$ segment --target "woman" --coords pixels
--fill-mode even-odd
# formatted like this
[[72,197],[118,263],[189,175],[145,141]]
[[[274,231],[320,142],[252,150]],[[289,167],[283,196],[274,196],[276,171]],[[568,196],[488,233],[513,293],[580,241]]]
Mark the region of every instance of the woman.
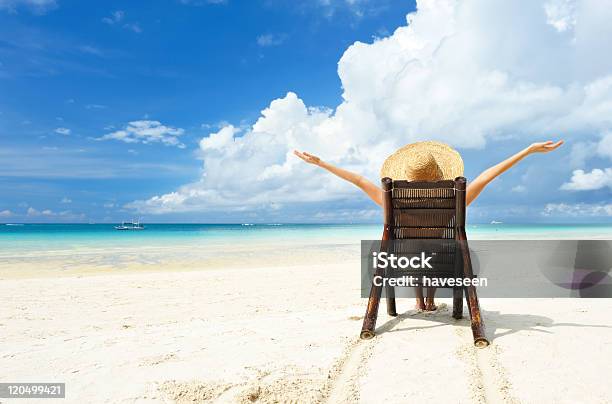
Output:
[[[406,146],[397,151],[386,160],[381,171],[381,177],[389,177],[395,180],[424,181],[434,181],[444,179],[452,179],[463,174],[463,163],[459,154],[448,145],[438,142],[427,141],[414,143]],[[562,140],[556,142],[550,141],[534,143],[500,163],[487,169],[467,185],[466,194],[466,205],[470,205],[490,182],[527,156],[536,153],[545,153],[555,150],[563,144]],[[382,207],[383,192],[380,187],[360,175],[332,165],[311,154],[295,150],[294,154],[306,162],[318,166],[355,185],[363,191],[378,205]],[[434,289],[429,289],[426,302],[423,298],[422,291],[418,288],[416,307],[418,309],[432,311],[436,309],[434,301]]]

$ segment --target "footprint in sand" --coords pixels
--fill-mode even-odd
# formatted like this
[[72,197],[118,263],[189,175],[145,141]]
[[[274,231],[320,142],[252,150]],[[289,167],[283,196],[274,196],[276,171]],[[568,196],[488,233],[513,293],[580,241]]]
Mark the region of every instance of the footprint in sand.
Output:
[[153,366],[176,359],[177,359],[177,357],[175,353],[169,353],[171,354],[158,355],[143,359],[140,363],[139,366]]

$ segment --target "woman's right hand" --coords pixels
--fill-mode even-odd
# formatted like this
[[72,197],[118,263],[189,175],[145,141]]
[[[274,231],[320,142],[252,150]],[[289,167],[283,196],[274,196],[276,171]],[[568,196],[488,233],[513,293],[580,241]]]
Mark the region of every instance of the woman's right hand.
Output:
[[300,152],[296,150],[294,150],[294,154],[301,159],[307,163],[319,166],[321,162],[320,158],[309,153],[305,152]]
[[306,152],[301,152],[294,150],[295,155],[307,163],[318,166],[343,179],[357,186],[369,196],[374,202],[380,206],[382,205],[382,190],[377,186],[360,175],[338,167],[323,161],[318,157]]

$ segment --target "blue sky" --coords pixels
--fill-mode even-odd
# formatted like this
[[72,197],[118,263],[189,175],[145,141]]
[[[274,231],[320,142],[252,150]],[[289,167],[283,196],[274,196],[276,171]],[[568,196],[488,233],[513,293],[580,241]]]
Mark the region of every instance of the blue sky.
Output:
[[[241,206],[224,207],[210,199],[193,201],[182,197],[195,189],[215,191],[214,187],[202,188],[188,185],[211,181],[213,159],[229,159],[220,149],[206,148],[199,142],[232,123],[235,138],[251,139],[257,130],[253,126],[273,100],[284,99],[289,91],[296,94],[304,105],[334,115],[333,110],[354,94],[355,83],[338,76],[338,62],[356,40],[368,44],[392,35],[395,29],[406,25],[406,15],[417,7],[412,1],[383,0],[241,1],[172,0],[148,2],[41,0],[0,0],[0,194],[0,221],[114,222],[139,216],[147,221],[231,222],[260,221],[304,222],[309,221],[378,221],[377,208],[345,184],[332,183],[334,198],[275,199],[270,184],[248,190],[265,196]],[[572,177],[572,169],[606,169],[607,157],[588,148],[604,139],[606,127],[597,126],[590,133],[584,124],[575,131],[593,137],[586,142],[574,137],[557,156],[545,156],[537,163],[523,165],[502,179],[476,206],[473,216],[478,222],[499,219],[514,221],[609,221],[609,213],[596,207],[610,199],[610,185],[594,186],[584,193],[559,189]],[[550,135],[528,128],[504,133],[505,122],[489,127],[494,135],[484,143],[469,140],[455,144],[464,154],[468,178],[534,140],[546,140]],[[282,170],[298,170],[300,166],[285,160],[286,148],[280,147],[267,164]],[[572,167],[564,163],[579,154],[571,142],[584,144],[591,163]],[[181,195],[180,202],[160,208],[152,198],[165,195]],[[234,178],[245,172],[244,166],[227,164]],[[351,77],[354,65],[347,56],[345,77]],[[544,214],[548,202],[561,207]],[[267,146],[260,146],[262,155],[268,152]],[[454,135],[447,129],[446,142]]]
[[[197,141],[207,134],[206,125],[215,125],[220,121],[253,122],[269,100],[292,90],[298,91],[305,100],[316,105],[336,105],[342,93],[335,66],[346,47],[356,39],[367,40],[402,23],[414,4],[400,1],[383,2],[360,18],[357,9],[345,4],[331,6],[283,1],[229,1],[225,3],[162,1],[144,3],[118,1],[86,2],[62,0],[44,10],[38,10],[24,2],[15,5],[15,10],[0,10],[0,145],[3,155],[0,210],[27,212],[27,206],[39,210],[72,211],[96,220],[120,220],[130,215],[103,206],[118,205],[168,190],[198,177],[202,164],[191,156]],[[129,146],[119,142],[98,142],[91,140],[131,121],[142,119],[158,120],[169,126],[184,128],[184,150],[158,144]],[[70,129],[70,135],[56,134],[57,127]],[[120,20],[109,25],[104,18],[114,19],[113,14],[122,16]],[[65,197],[72,203],[60,203]]]

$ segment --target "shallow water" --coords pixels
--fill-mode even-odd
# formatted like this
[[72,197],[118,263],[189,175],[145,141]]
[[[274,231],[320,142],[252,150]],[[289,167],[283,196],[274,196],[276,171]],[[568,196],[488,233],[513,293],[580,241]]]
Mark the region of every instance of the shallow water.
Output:
[[[219,245],[256,244],[331,244],[358,244],[360,240],[378,239],[383,231],[380,224],[351,225],[285,224],[147,224],[145,230],[137,231],[116,231],[113,224],[36,224],[8,225],[0,225],[0,256],[17,253],[62,251],[83,249],[92,250],[102,249],[106,251],[115,249],[152,248],[159,250],[167,248],[188,248]],[[468,225],[468,239],[612,239],[612,224],[547,225],[489,224]]]

